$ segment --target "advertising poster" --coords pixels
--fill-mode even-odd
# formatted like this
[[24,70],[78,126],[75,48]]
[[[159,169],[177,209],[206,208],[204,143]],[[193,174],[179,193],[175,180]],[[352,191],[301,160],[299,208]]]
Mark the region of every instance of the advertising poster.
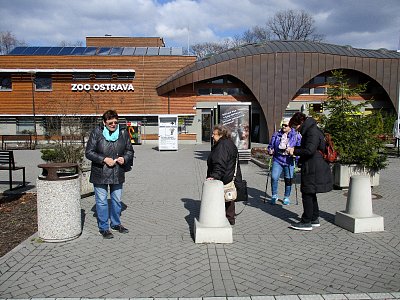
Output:
[[251,124],[250,120],[251,112],[251,103],[218,103],[218,111],[219,121],[222,125],[226,126],[231,130],[232,134],[232,138],[238,149],[239,150],[246,150],[250,149],[250,136]]
[[159,115],[159,150],[178,150],[178,115]]
[[128,131],[130,137],[131,143],[136,145],[141,144],[141,123],[139,122],[128,122],[126,123],[127,127],[127,131]]

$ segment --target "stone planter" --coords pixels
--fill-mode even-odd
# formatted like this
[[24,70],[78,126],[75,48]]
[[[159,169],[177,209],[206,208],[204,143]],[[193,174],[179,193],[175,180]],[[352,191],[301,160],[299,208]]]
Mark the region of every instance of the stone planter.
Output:
[[349,165],[345,165],[337,163],[333,165],[333,181],[334,187],[339,188],[348,188],[350,181],[350,177],[354,175],[365,175],[370,176],[370,180],[372,188],[379,185],[379,172],[371,172],[360,166],[355,164]]

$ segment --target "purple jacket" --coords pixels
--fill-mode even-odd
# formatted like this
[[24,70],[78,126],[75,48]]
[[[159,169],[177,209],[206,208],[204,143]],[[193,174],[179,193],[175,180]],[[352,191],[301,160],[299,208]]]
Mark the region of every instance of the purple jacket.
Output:
[[[273,161],[277,162],[282,165],[285,166],[289,165],[293,165],[294,161],[293,157],[288,155],[283,155],[284,150],[283,152],[280,148],[279,150],[279,146],[283,133],[282,129],[274,133],[269,144],[267,148],[269,152],[272,148],[274,150],[273,159]],[[296,132],[293,128],[292,128],[290,132],[288,134],[288,139],[289,139],[287,147],[291,147],[300,146],[301,142],[301,134]]]

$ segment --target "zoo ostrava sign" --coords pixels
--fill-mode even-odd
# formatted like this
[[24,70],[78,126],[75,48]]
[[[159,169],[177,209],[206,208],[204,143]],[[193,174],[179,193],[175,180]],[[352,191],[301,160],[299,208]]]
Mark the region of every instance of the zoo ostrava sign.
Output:
[[86,91],[92,91],[90,90],[97,91],[114,91],[127,92],[134,91],[134,88],[132,84],[122,84],[124,83],[118,84],[105,83],[97,84],[77,84],[73,83],[72,85],[71,83],[71,91],[77,91],[75,92]]

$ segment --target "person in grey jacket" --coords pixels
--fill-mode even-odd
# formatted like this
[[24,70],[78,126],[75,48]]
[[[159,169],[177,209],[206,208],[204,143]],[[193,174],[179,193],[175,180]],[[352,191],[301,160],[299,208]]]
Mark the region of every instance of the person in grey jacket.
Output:
[[[133,164],[134,151],[128,133],[125,129],[120,129],[117,112],[113,110],[108,110],[103,115],[103,126],[96,127],[91,133],[86,148],[85,155],[91,162],[91,170],[90,181],[94,186],[97,219],[99,231],[103,238],[108,239],[113,238],[113,234],[110,232],[110,228],[121,233],[129,233],[128,229],[123,226],[120,221],[121,209],[121,201],[123,184],[125,180],[125,172],[130,170]],[[108,186],[110,189],[111,205],[108,204]]]

